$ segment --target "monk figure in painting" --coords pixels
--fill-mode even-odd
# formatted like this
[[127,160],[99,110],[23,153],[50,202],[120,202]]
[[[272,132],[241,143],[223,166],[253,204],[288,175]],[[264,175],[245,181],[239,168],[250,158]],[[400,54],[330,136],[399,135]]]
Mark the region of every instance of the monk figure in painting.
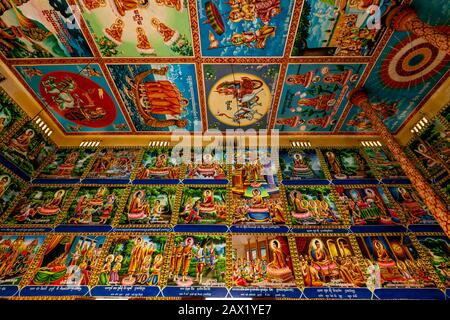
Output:
[[156,18],[152,18],[151,21],[152,26],[163,36],[163,41],[166,42],[167,42],[172,39],[173,36],[175,35],[176,31],[170,28]]
[[107,38],[108,38],[112,41],[117,44],[120,44],[123,33],[123,30],[125,25],[122,19],[118,18],[117,18],[113,24],[108,28],[104,28],[104,32]]
[[128,269],[128,273],[130,277],[135,273],[136,273],[140,266],[140,260],[139,262],[142,252],[143,248],[142,243],[142,238],[138,237],[135,241],[133,248],[131,252],[131,257]]
[[145,53],[151,53],[154,51],[143,28],[142,27],[138,27],[136,28],[137,38],[137,44],[136,46],[140,52]]
[[273,258],[271,262],[267,265],[269,266],[276,269],[281,269],[287,267],[287,266],[284,255],[277,240],[272,240],[270,244],[270,248],[272,252]]
[[186,281],[186,277],[189,271],[190,264],[192,257],[192,251],[193,239],[189,237],[189,238],[186,239],[186,244],[182,252],[182,281],[184,282]]
[[153,81],[145,82],[143,85],[145,92],[145,111],[152,114],[178,116],[182,113],[184,108],[189,104],[189,100],[183,97],[179,90],[172,82],[165,80],[158,81]]
[[19,136],[19,137],[11,139],[10,144],[11,147],[20,153],[22,153],[27,154],[31,141],[35,134],[35,133],[32,129],[28,129],[23,133]]
[[148,203],[144,200],[145,192],[142,190],[138,190],[133,194],[131,204],[130,202],[129,212],[132,214],[138,214],[143,213],[147,216],[149,214],[150,210]]

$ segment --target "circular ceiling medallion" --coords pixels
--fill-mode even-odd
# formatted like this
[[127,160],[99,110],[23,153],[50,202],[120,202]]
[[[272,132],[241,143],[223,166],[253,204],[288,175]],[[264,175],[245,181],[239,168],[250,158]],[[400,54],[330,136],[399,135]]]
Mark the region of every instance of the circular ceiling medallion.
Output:
[[76,73],[64,71],[55,71],[47,74],[41,78],[40,85],[40,92],[41,96],[48,106],[58,114],[65,119],[80,125],[88,127],[97,128],[105,127],[113,123],[117,115],[117,111],[113,101],[107,92],[97,83]]
[[386,85],[392,88],[407,88],[418,85],[438,73],[447,63],[445,52],[439,50],[422,38],[415,38],[409,37],[396,45],[386,57],[382,64],[381,73],[381,78]]
[[272,95],[270,89],[262,79],[252,74],[240,73],[229,74],[223,77],[213,85],[208,97],[208,107],[211,114],[219,121],[227,125],[236,127],[252,125],[262,119],[268,112],[272,99]]

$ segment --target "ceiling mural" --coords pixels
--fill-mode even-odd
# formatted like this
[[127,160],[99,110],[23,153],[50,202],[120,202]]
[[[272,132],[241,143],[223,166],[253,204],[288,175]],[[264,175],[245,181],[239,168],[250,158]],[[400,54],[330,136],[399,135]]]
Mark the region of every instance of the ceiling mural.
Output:
[[348,102],[347,97],[348,92],[353,89],[358,82],[365,66],[361,64],[340,64],[336,65],[322,64],[290,64],[288,68],[278,109],[278,113],[275,128],[281,131],[293,132],[306,131],[332,131],[341,115],[344,108]]
[[289,28],[294,0],[256,0],[252,1],[238,0],[220,0],[216,1],[204,0],[198,0],[199,20],[202,55],[207,56],[235,57],[240,56],[282,56]]
[[67,132],[96,132],[131,131],[122,112],[118,106],[99,66],[95,64],[88,65],[44,65],[31,67],[27,66],[18,66],[17,70],[22,76],[25,81],[63,128]]
[[210,129],[278,129],[284,134],[373,134],[373,129],[362,111],[348,102],[347,94],[356,87],[365,87],[377,111],[392,132],[398,132],[443,82],[449,69],[449,56],[435,48],[423,38],[388,28],[388,16],[400,2],[410,4],[424,22],[448,30],[450,4],[445,0],[428,1],[424,0],[261,0],[0,0],[0,58],[16,74],[66,134],[98,133],[124,135],[135,134],[159,134],[179,129],[195,132]]
[[176,128],[184,128],[190,131],[201,131],[201,121],[197,91],[197,82],[194,64],[155,65],[151,64],[131,65],[120,64],[122,65],[107,65],[122,99],[125,104],[137,131],[170,131]]
[[302,12],[292,52],[292,56],[366,56],[372,54],[385,29],[376,25],[376,18],[381,19],[389,10],[396,1],[390,0],[344,0],[340,1],[330,0],[304,0]]
[[[449,70],[449,58],[444,51],[439,50],[424,40],[406,32],[395,32],[390,38],[370,73],[364,85],[374,107],[389,129],[393,132],[397,132],[402,125],[424,100],[427,95],[434,90],[436,85],[441,79],[446,79],[445,75]],[[416,9],[422,21],[435,25],[443,25],[448,24],[448,18],[443,19],[441,12],[450,12],[450,2],[443,0],[439,0],[431,2],[421,0],[412,2],[412,7]],[[361,110],[353,105],[340,131],[366,131],[371,130],[371,126]]]
[[46,0],[2,0],[0,3],[0,50],[5,57],[10,58],[45,58],[68,57],[91,57],[92,53],[76,19],[72,9],[65,0],[54,1]]
[[155,56],[160,57],[183,56],[193,56],[192,38],[187,0],[115,0],[111,1],[101,0],[76,0],[82,10],[82,14],[101,54],[106,57],[124,57]]
[[216,129],[223,130],[230,128],[239,127],[245,129],[249,128],[262,129],[267,127],[268,113],[272,105],[272,101],[275,90],[276,82],[279,71],[279,65],[224,65],[204,65],[203,67],[207,106],[208,124],[209,129]]

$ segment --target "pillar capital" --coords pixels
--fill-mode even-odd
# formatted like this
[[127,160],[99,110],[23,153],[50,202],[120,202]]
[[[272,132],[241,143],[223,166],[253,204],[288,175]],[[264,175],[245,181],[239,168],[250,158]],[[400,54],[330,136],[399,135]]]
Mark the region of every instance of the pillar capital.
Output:
[[409,23],[418,18],[417,14],[414,9],[407,5],[401,5],[392,9],[388,14],[386,20],[387,25],[397,31],[408,31],[410,28]]
[[350,102],[354,105],[359,106],[361,106],[361,104],[369,102],[369,97],[367,93],[364,89],[360,88],[356,88],[354,89],[348,93],[348,98]]

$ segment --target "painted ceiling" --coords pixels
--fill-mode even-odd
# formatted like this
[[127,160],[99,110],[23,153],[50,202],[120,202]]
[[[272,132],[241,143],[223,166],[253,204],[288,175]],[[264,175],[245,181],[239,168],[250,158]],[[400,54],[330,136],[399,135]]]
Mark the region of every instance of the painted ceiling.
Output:
[[[385,17],[399,1],[389,0],[76,0],[0,0],[0,48],[3,61],[66,134],[155,134],[181,129],[191,132],[209,129],[277,129],[286,134],[372,134],[371,125],[359,108],[351,105],[347,98],[348,92],[358,86],[364,86],[384,121],[392,132],[397,133],[449,75],[449,57],[423,40],[405,32],[397,32],[385,27]],[[430,24],[449,28],[450,4],[448,0],[415,0],[410,3],[422,20]]]

